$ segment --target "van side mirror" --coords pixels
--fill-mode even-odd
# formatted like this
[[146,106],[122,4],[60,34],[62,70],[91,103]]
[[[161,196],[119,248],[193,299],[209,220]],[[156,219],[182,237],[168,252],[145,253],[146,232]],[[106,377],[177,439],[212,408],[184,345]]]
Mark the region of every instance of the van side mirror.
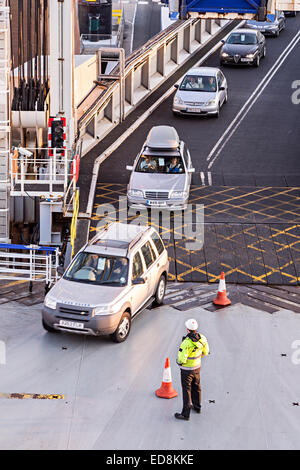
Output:
[[224,91],[226,89],[224,88],[226,87],[223,86],[219,87],[220,92],[221,91]]
[[188,173],[195,173],[195,168],[190,168],[189,170],[188,168]]
[[145,284],[145,279],[141,277],[139,277],[132,280],[132,285],[136,285]]
[[179,84],[175,84],[174,86],[177,90],[179,88]]

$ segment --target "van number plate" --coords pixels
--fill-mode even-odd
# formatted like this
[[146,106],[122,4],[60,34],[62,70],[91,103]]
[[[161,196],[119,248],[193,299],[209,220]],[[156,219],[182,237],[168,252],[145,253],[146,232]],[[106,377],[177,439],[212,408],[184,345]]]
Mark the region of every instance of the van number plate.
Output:
[[59,325],[64,327],[78,329],[82,329],[84,328],[84,324],[82,323],[68,321],[62,320],[60,320],[59,323]]

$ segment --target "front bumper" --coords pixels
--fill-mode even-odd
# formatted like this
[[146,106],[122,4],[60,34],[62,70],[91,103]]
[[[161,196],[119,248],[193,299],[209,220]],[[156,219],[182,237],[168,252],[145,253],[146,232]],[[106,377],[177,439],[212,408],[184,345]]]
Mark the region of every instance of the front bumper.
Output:
[[253,65],[254,62],[256,58],[256,54],[253,58],[240,57],[238,61],[235,60],[233,56],[225,57],[221,56],[220,59],[220,60],[223,64],[242,65]]
[[187,209],[188,202],[188,198],[186,199],[171,200],[159,201],[156,205],[157,201],[150,201],[156,204],[155,205],[147,204],[147,200],[143,198],[135,198],[127,196],[128,205],[130,209],[140,210],[151,209],[172,211],[183,210]]
[[173,106],[172,109],[173,113],[185,115],[214,115],[218,113],[218,105],[206,106],[201,105],[197,106],[195,105],[193,106],[185,104],[181,105],[182,104],[174,104],[173,102]]
[[[101,315],[85,317],[78,315],[62,314],[57,306],[56,309],[50,309],[44,305],[42,311],[42,316],[45,323],[52,328],[61,331],[65,331],[80,334],[99,336],[112,334],[117,328],[121,318],[121,312],[114,314]],[[74,328],[60,325],[60,320],[64,321],[83,324],[83,328]]]

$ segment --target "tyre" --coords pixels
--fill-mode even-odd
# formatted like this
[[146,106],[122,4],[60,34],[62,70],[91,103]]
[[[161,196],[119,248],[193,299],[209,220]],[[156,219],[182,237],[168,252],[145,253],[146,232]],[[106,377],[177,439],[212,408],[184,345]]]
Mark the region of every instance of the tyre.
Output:
[[130,332],[131,326],[131,317],[129,313],[128,312],[124,312],[122,316],[118,326],[116,330],[113,334],[110,335],[112,340],[116,343],[120,343],[126,340]]
[[258,54],[256,60],[254,64],[255,67],[259,67],[260,63],[260,58]]
[[266,56],[266,46],[264,46],[262,58],[265,58]]
[[162,275],[159,280],[155,294],[155,298],[153,304],[155,306],[159,306],[163,304],[163,301],[165,293],[166,287],[166,279],[164,275]]
[[42,324],[44,328],[47,332],[53,333],[57,333],[58,331],[55,329],[51,327],[45,323],[44,318],[42,321]]

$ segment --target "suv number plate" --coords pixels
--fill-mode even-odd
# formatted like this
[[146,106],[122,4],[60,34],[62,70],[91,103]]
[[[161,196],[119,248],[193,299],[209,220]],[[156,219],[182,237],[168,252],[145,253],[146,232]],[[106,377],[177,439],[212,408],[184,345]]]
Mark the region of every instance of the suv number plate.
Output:
[[62,320],[60,320],[59,323],[59,325],[65,327],[78,329],[82,329],[84,328],[84,324],[82,323],[68,321]]

